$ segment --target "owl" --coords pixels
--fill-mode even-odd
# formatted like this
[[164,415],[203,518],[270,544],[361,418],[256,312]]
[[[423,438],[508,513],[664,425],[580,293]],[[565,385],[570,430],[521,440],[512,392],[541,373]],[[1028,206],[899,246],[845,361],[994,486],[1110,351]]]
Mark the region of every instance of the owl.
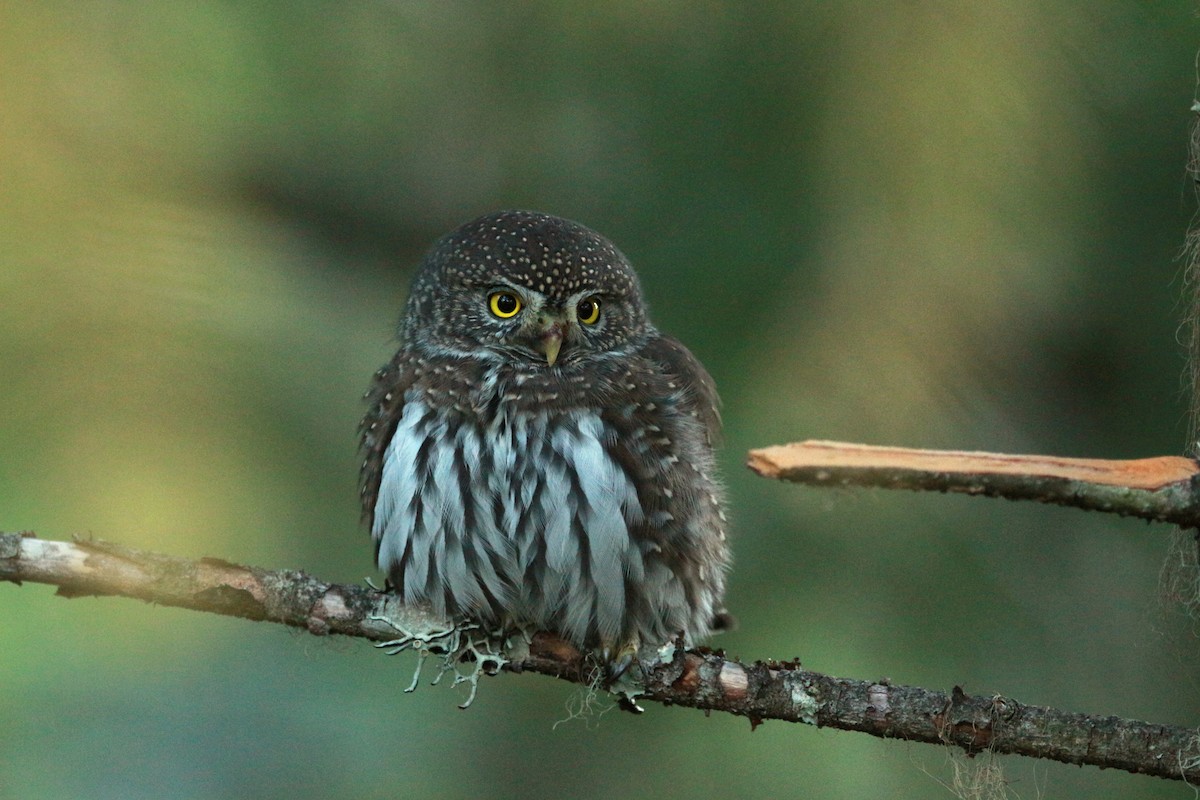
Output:
[[362,426],[361,498],[379,566],[404,603],[426,603],[440,616],[478,622],[489,630],[549,631],[613,663],[645,645],[663,645],[679,636],[690,646],[728,624],[723,602],[730,555],[713,449],[720,427],[717,392],[708,372],[682,344],[657,330],[649,318],[637,277],[624,255],[604,237],[576,222],[529,211],[502,211],[471,221],[439,240],[425,256],[415,275],[401,325],[402,345],[393,359],[376,373]]

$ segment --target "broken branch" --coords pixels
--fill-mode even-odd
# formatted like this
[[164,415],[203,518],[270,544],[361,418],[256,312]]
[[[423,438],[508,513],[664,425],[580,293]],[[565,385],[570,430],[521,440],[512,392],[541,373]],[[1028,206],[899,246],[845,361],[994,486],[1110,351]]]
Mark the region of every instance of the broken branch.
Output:
[[1131,460],[1113,460],[901,448],[810,440],[803,442],[749,451],[748,467],[764,477],[817,486],[852,486],[960,493],[1041,502],[1177,524],[1187,528],[1200,527],[1200,466],[1192,459],[1169,456]]

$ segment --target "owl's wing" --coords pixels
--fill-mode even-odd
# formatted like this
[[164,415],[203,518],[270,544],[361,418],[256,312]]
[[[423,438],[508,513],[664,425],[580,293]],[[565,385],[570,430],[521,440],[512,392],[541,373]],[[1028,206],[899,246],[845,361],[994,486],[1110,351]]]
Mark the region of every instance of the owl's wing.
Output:
[[382,477],[384,454],[399,422],[406,393],[415,380],[416,373],[407,350],[402,348],[390,362],[376,372],[370,389],[365,396],[369,408],[360,425],[360,453],[363,459],[360,471],[360,495],[362,506],[362,517],[369,527],[373,526],[375,509]]
[[664,372],[677,378],[682,382],[688,411],[698,418],[704,426],[710,446],[715,446],[720,440],[721,430],[720,401],[714,381],[698,359],[681,343],[672,337],[660,334],[649,342],[643,354],[664,368]]

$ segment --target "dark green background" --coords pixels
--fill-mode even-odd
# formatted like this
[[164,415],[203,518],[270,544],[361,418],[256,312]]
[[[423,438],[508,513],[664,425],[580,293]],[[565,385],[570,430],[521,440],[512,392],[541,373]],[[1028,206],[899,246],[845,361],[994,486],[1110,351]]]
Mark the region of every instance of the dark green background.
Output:
[[[718,643],[743,658],[791,658],[836,675],[1012,696],[1021,702],[1184,725],[1198,724],[1197,640],[1159,595],[1169,529],[1100,515],[968,498],[800,488],[756,479],[742,467],[747,448],[803,438],[1104,457],[1179,453],[1186,447],[1179,253],[1194,203],[1184,168],[1200,28],[1194,2],[651,3],[43,3],[0,6],[0,528],[60,538],[83,533],[186,556],[209,555],[351,582],[373,574],[368,537],[357,525],[355,430],[370,373],[387,358],[412,267],[432,239],[493,208],[530,207],[577,219],[609,235],[637,265],[659,326],[681,337],[709,367],[723,392],[737,564],[728,601],[742,627]],[[118,599],[56,600],[48,587],[2,585],[0,601],[0,796],[17,798],[602,797],[941,797],[956,768],[947,750],[811,728],[652,706],[640,719],[615,712],[554,727],[580,695],[569,685],[531,675],[487,680],[470,712],[443,686],[404,695],[412,659],[387,659],[366,645]],[[1180,797],[1186,787],[1149,778],[1005,758],[1008,789],[1026,798]]]

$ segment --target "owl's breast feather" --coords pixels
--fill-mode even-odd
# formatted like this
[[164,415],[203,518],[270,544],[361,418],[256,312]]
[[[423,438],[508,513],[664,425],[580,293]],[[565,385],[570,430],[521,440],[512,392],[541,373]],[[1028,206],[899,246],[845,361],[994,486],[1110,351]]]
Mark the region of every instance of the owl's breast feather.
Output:
[[501,615],[556,629],[573,640],[616,641],[625,626],[627,581],[642,581],[643,556],[630,531],[642,523],[643,514],[633,481],[605,448],[603,424],[598,411],[581,409],[518,411],[502,399],[487,416],[433,409],[418,398],[407,403],[385,452],[372,532],[379,544],[379,563],[407,601],[428,600],[439,613]]

